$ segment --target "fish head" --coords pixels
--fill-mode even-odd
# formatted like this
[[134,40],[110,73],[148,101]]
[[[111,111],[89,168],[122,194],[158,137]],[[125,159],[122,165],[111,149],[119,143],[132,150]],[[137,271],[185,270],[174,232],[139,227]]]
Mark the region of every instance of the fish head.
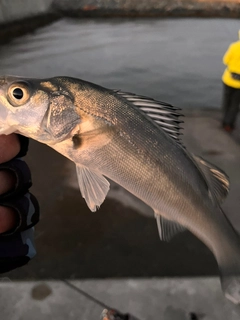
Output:
[[47,92],[37,89],[36,82],[23,78],[17,77],[7,76],[0,78],[0,134],[7,134],[17,132],[31,136],[37,134],[40,130],[40,125],[49,106],[49,98]]
[[10,76],[0,77],[0,134],[9,134],[15,132],[26,136],[47,144],[54,144],[64,139],[76,126],[80,121],[80,116],[75,112],[74,99],[69,92],[54,82],[54,78],[45,80],[24,78]]

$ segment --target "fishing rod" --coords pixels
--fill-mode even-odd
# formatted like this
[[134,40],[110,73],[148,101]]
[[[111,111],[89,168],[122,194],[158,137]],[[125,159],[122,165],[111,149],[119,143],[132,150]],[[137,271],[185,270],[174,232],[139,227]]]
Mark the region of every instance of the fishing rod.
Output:
[[141,320],[137,318],[136,317],[129,314],[124,314],[115,309],[112,309],[107,305],[101,301],[94,297],[77,287],[72,284],[68,281],[64,279],[65,280],[62,280],[65,284],[73,289],[93,302],[104,308],[103,312],[102,312],[100,320]]

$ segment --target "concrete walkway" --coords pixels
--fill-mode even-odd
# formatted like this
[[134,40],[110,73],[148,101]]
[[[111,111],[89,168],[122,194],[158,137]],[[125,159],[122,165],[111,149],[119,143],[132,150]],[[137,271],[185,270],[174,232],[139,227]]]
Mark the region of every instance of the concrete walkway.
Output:
[[232,222],[234,226],[240,234],[240,199],[239,195],[240,185],[240,171],[239,167],[240,161],[240,121],[237,122],[236,129],[233,134],[229,134],[223,131],[220,125],[221,123],[221,112],[219,111],[203,110],[197,109],[192,111],[188,110],[182,112],[185,114],[185,120],[183,139],[187,147],[191,152],[201,156],[219,167],[229,176],[230,182],[230,191],[228,196],[222,206],[225,212]]
[[130,313],[130,320],[238,320],[240,316],[240,307],[234,306],[223,298],[220,288],[219,280],[215,278],[177,279],[142,279],[100,280],[64,281],[24,282],[16,282],[18,283],[3,281],[0,284],[0,291],[1,297],[0,302],[1,316],[1,320],[50,320],[54,319],[59,320],[99,320],[105,305],[118,310],[123,313]]

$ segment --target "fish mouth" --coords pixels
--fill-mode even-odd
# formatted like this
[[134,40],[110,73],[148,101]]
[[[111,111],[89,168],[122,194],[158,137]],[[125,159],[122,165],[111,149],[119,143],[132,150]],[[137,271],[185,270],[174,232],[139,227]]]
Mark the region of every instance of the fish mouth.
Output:
[[3,128],[0,127],[0,135],[7,135],[15,132],[17,130],[13,128],[9,128],[5,129],[3,126]]
[[0,135],[6,135],[16,132],[16,130],[17,130],[15,126],[11,125],[10,126],[7,120],[7,119],[2,120],[1,115],[1,110],[0,112]]
[[9,124],[8,119],[9,114],[9,110],[3,106],[1,102],[0,103],[0,134],[9,134],[14,132],[15,130],[15,128],[11,125]]
[[[6,103],[4,95],[5,95],[4,91],[1,87],[0,90],[0,134],[7,135],[16,132],[18,128],[18,124],[15,119],[14,116],[13,112],[6,107]],[[5,78],[0,78],[0,88],[1,86],[1,82],[5,81]]]

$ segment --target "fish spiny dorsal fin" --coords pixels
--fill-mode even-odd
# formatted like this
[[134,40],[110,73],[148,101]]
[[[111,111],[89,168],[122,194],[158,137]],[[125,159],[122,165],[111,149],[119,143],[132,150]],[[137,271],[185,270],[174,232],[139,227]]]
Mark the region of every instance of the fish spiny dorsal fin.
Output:
[[172,138],[182,146],[182,143],[179,137],[181,128],[179,124],[183,122],[179,120],[179,116],[184,116],[178,112],[180,109],[173,106],[164,102],[161,102],[148,97],[137,95],[131,93],[114,90],[119,96],[125,99],[130,102],[144,112],[162,129]]
[[209,186],[209,188],[211,192],[216,198],[220,204],[221,204],[226,197],[228,195],[229,191],[230,184],[228,176],[220,169],[214,165],[200,157],[193,155],[194,160],[196,161],[198,165],[205,177]]

